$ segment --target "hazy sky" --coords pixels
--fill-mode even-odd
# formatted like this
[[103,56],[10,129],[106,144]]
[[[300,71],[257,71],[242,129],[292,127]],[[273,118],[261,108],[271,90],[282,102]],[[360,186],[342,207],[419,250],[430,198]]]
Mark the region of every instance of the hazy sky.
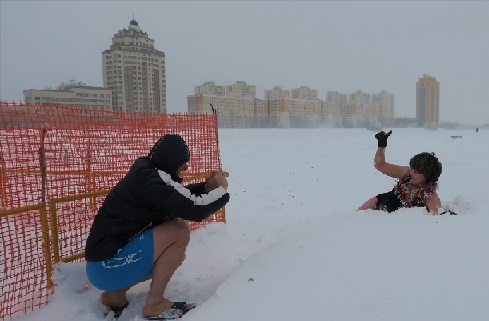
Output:
[[194,86],[211,80],[220,85],[228,85],[240,80],[256,86],[258,98],[264,98],[264,91],[277,85],[289,90],[304,85],[317,90],[319,98],[324,100],[327,92],[336,90],[348,94],[361,90],[372,95],[385,89],[396,96],[396,117],[415,117],[416,81],[425,74],[433,75],[440,83],[441,121],[456,121],[477,125],[489,122],[489,102],[486,97],[489,89],[489,2],[483,1],[209,1],[16,1],[0,0],[0,99],[10,101],[23,101],[23,90],[53,87],[73,79],[91,86],[103,86],[102,67],[102,51],[109,49],[113,35],[120,29],[127,28],[133,15],[143,31],[155,40],[155,48],[166,53],[168,112],[187,112],[186,97],[194,93]]

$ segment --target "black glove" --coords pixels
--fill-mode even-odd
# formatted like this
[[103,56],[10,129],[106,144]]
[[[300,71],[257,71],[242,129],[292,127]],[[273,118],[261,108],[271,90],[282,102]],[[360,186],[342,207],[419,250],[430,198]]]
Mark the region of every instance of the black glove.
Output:
[[390,135],[392,132],[392,130],[391,130],[387,133],[386,133],[383,131],[380,132],[375,135],[375,137],[378,141],[378,147],[387,147],[387,140]]

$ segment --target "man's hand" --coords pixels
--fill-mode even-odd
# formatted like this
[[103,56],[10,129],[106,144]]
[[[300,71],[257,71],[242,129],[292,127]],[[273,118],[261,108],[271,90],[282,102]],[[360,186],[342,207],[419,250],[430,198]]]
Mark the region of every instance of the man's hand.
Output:
[[212,171],[206,179],[205,182],[204,188],[206,192],[208,192],[220,186],[226,189],[228,188],[228,187],[227,177],[229,177],[229,173],[225,171]]
[[392,131],[391,129],[388,133],[386,133],[383,131],[380,132],[375,135],[375,137],[378,141],[378,147],[383,147],[383,148],[387,147],[387,140],[390,135],[391,135]]

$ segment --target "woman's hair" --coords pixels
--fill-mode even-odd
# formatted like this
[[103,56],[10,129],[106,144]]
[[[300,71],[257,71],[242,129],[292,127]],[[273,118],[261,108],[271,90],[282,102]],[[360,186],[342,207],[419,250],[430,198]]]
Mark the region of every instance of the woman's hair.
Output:
[[423,152],[414,156],[410,159],[409,165],[411,168],[419,173],[424,175],[428,184],[430,183],[437,182],[442,172],[442,165],[434,153]]

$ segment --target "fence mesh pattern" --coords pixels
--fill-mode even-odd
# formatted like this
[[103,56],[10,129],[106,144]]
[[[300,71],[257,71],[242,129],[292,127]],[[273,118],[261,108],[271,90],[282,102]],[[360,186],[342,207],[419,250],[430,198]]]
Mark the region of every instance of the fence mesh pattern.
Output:
[[[189,146],[191,156],[184,183],[201,182],[211,170],[221,169],[216,115],[173,114],[169,115],[105,111],[63,106],[34,106],[2,102],[0,108],[0,219],[2,232],[0,239],[0,319],[5,320],[13,318],[48,303],[53,290],[51,279],[53,265],[60,261],[82,261],[84,245],[94,216],[109,190],[120,180],[137,158],[147,155],[154,143],[164,134],[173,133],[181,135]],[[212,221],[225,221],[224,208],[202,223],[189,222],[190,228],[194,230]]]

